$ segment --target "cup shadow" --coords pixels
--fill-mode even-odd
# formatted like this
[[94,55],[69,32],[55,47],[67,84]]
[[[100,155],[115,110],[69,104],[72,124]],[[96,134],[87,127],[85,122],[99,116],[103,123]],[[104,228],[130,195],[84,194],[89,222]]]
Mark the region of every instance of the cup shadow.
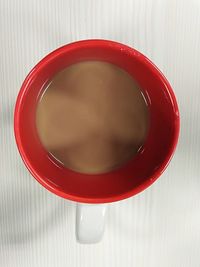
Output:
[[68,201],[56,198],[57,199],[53,199],[47,196],[46,191],[45,193],[40,190],[32,190],[26,188],[26,190],[15,191],[14,196],[9,195],[7,199],[0,203],[0,235],[1,245],[8,246],[6,245],[12,246],[34,241],[35,240],[46,234],[48,234],[60,223],[64,220],[67,226],[73,208],[73,204]]

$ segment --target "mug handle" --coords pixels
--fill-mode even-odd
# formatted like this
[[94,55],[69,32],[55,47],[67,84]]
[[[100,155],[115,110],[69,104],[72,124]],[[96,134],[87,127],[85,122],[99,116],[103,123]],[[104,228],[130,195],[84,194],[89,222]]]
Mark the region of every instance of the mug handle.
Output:
[[105,226],[105,220],[106,214],[107,204],[81,204],[77,203],[76,210],[76,237],[78,242],[84,244],[90,244],[99,242],[102,238],[104,232]]

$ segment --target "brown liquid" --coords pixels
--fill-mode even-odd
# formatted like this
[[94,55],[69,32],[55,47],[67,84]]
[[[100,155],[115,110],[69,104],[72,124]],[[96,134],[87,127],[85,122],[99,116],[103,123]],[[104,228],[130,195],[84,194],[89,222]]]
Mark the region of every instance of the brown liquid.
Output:
[[44,147],[58,160],[67,167],[80,172],[87,173],[99,173],[108,171],[121,165],[135,155],[145,140],[148,126],[148,115],[146,103],[137,84],[133,80],[129,74],[114,65],[105,62],[95,61],[87,61],[75,64],[60,72],[55,76],[45,91],[38,104],[36,116],[36,125],[40,139]]

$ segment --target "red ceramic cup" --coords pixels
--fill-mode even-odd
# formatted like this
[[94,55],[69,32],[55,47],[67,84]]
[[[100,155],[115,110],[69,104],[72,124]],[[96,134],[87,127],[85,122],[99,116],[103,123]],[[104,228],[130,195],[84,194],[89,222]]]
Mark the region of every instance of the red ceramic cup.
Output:
[[[146,57],[134,49],[122,44],[111,41],[103,40],[86,40],[69,44],[62,47],[49,54],[35,66],[25,79],[18,96],[15,109],[14,126],[16,140],[19,151],[24,162],[30,172],[45,188],[58,195],[64,198],[78,202],[87,203],[104,203],[118,201],[133,196],[151,185],[162,173],[168,164],[174,152],[177,143],[179,132],[179,115],[177,103],[171,87],[167,80],[154,64]],[[148,105],[150,120],[149,132],[145,143],[142,150],[134,157],[121,167],[115,170],[102,174],[82,174],[60,166],[48,153],[40,143],[36,129],[35,118],[37,103],[45,87],[55,74],[70,65],[79,62],[89,60],[96,60],[105,61],[114,64],[128,72],[138,83],[147,101]],[[78,214],[83,211],[78,210]]]

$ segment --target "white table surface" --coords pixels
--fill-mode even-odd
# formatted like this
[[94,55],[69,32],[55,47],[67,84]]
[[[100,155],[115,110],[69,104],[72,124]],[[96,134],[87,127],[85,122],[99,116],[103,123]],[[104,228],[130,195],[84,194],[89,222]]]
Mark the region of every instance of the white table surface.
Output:
[[[0,267],[123,267],[200,267],[200,110],[200,0],[60,0],[0,0],[0,7]],[[13,109],[20,86],[26,74],[43,56],[60,46],[73,41],[88,38],[102,38],[116,40],[134,47],[145,54],[156,63],[170,81],[179,102],[181,117],[181,131],[180,140],[176,154],[168,169],[156,183],[144,192],[130,199],[110,205],[107,226],[103,241],[95,245],[81,245],[76,243],[74,232],[75,214],[75,204],[60,198],[47,191],[34,180],[23,165],[16,148],[13,132]]]

